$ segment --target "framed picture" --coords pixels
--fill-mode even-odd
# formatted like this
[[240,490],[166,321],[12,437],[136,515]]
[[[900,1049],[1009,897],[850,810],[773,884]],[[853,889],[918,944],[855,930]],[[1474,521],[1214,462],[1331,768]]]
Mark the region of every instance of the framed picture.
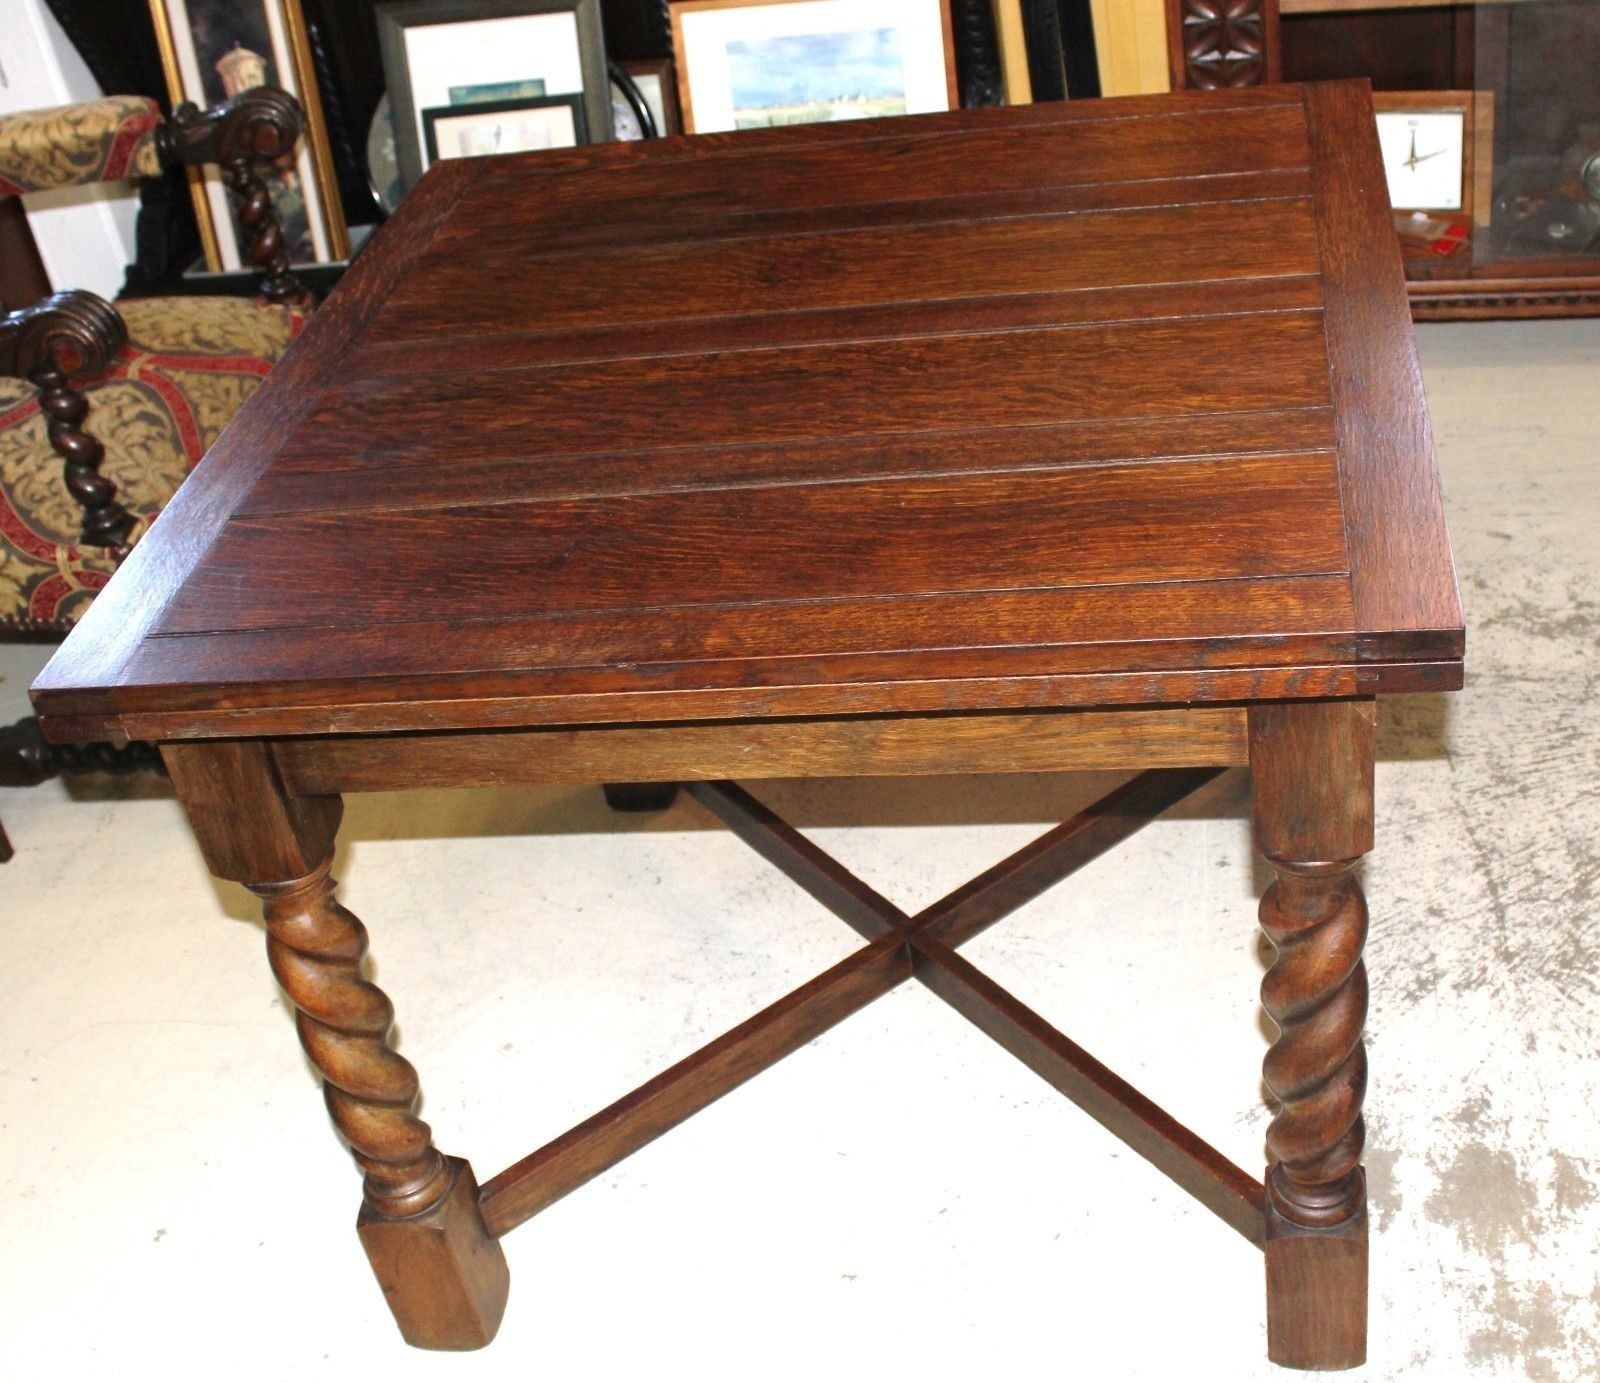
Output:
[[428,108],[422,112],[428,160],[497,155],[573,146],[587,141],[582,95],[550,97],[538,96]]
[[1492,208],[1493,92],[1431,91],[1427,92],[1380,92],[1373,95],[1380,147],[1393,209],[1398,212],[1457,213],[1467,225],[1487,226]]
[[[189,100],[205,109],[254,86],[276,85],[296,96],[305,112],[305,134],[290,165],[268,184],[293,263],[327,262],[348,258],[349,243],[300,0],[149,0],[168,91],[174,105]],[[214,271],[238,270],[248,264],[248,247],[220,170],[212,168],[188,170],[207,267]]]
[[[407,190],[423,175],[433,158],[428,151],[424,112],[434,110],[437,130],[442,108],[514,102],[534,111],[528,102],[557,97],[577,97],[589,141],[612,138],[611,101],[599,0],[378,0],[376,11],[382,56],[393,120],[396,158],[401,182]],[[534,121],[557,122],[565,117],[553,113],[527,117],[530,132]],[[439,148],[447,148],[447,137],[440,135]]]
[[684,129],[691,133],[949,110],[959,105],[949,0],[672,0],[670,15]]
[[[658,135],[663,137],[684,133],[679,109],[676,78],[672,61],[664,59],[647,60],[619,63],[620,68],[632,78],[653,118]],[[625,137],[619,125],[618,138]]]
[[1005,103],[1009,105],[1029,104],[1033,98],[1021,0],[992,0]]

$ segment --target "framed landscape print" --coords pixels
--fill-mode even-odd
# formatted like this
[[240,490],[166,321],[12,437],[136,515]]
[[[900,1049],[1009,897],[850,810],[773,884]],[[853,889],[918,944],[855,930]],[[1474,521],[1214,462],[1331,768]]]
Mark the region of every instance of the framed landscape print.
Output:
[[571,146],[586,142],[586,125],[581,95],[549,97],[535,96],[499,101],[473,102],[423,110],[426,151],[430,162],[440,159],[485,156]]
[[683,125],[691,133],[949,110],[958,104],[953,38],[948,0],[671,0],[670,14]]
[[[439,149],[460,135],[471,143],[491,127],[450,120],[440,113],[448,108],[513,102],[530,112],[518,126],[531,139],[540,130],[554,136],[563,117],[554,104],[541,107],[530,104],[552,98],[576,98],[582,117],[577,142],[612,138],[611,101],[599,0],[379,0],[375,10],[393,120],[395,149],[401,183],[409,190],[431,164],[424,113],[431,111]],[[503,138],[517,138],[502,121],[497,124]]]
[[[305,113],[305,134],[289,167],[267,182],[292,263],[326,262],[348,257],[348,235],[298,0],[149,0],[169,94],[174,105],[188,100],[205,109],[254,86],[275,85],[297,97]],[[199,228],[209,270],[237,270],[248,264],[248,246],[239,226],[236,210],[219,168],[189,169]]]

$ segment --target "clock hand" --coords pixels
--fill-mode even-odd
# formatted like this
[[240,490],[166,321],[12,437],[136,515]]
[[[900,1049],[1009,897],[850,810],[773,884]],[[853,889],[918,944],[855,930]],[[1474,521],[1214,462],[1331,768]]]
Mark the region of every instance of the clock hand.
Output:
[[1413,166],[1418,163],[1439,156],[1445,152],[1445,150],[1441,150],[1430,153],[1416,156],[1410,161]]
[[1405,163],[1407,167],[1414,170],[1415,166],[1418,161],[1417,157],[1416,142],[1416,133],[1414,129],[1410,133],[1410,151],[1409,156]]

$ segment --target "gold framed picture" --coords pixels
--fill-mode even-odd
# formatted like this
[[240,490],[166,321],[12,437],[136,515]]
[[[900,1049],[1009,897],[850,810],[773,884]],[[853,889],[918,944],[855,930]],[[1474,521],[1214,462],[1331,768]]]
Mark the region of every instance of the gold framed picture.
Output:
[[959,106],[951,13],[948,0],[670,0],[670,20],[684,129],[688,134],[948,110]]
[[[254,86],[275,85],[298,98],[305,116],[305,133],[289,167],[268,183],[292,263],[333,262],[348,258],[350,243],[299,0],[149,0],[168,91],[174,106],[187,100],[205,109]],[[213,272],[247,268],[249,247],[219,168],[189,169],[190,183],[207,265]]]

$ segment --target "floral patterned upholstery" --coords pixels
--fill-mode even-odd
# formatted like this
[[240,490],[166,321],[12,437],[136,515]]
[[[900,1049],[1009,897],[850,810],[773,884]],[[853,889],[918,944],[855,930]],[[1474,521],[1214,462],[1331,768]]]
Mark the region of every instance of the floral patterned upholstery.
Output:
[[0,116],[0,196],[159,174],[162,169],[155,135],[161,117],[154,101],[139,96],[115,96],[72,105]]
[[[79,384],[90,403],[84,428],[103,444],[106,453],[100,471],[117,485],[119,500],[140,520],[129,541],[135,541],[299,331],[304,319],[295,311],[237,298],[136,299],[116,304],[128,328],[129,342],[108,376]],[[0,378],[0,633],[64,634],[115,569],[116,561],[105,549],[78,544],[81,510],[65,489],[62,459],[51,449],[33,386],[21,379]]]

